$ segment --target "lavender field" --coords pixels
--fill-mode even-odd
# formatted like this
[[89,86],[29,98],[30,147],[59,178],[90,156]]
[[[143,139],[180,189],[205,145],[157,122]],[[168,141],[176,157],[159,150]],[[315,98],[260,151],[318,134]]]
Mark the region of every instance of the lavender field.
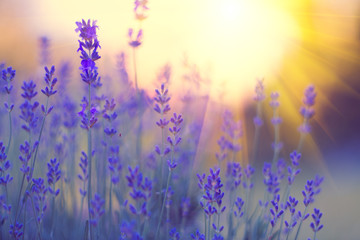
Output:
[[2,34],[0,52],[0,239],[27,239],[216,240],[358,239],[360,232],[360,186],[360,126],[360,92],[357,51],[359,47],[358,13],[352,12],[356,2],[342,8],[320,1],[306,3],[278,1],[271,3],[259,0],[254,2],[230,0],[193,3],[189,1],[168,3],[137,0],[126,3],[111,1],[102,4],[92,1],[54,3],[4,0],[0,4],[0,29]]

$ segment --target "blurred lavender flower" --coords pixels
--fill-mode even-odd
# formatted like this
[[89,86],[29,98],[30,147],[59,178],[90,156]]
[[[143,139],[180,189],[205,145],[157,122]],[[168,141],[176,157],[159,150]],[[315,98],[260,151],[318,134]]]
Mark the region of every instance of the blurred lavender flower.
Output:
[[32,179],[33,184],[31,193],[32,192],[34,200],[36,213],[37,214],[37,218],[36,218],[39,224],[41,224],[42,221],[44,216],[45,210],[47,209],[46,200],[46,194],[48,190],[49,189],[45,187],[44,180],[43,178],[38,178],[36,179]]
[[130,223],[126,221],[123,221],[120,227],[121,234],[120,236],[120,240],[143,240],[143,239],[137,231],[136,228],[136,221],[131,221]]
[[252,181],[252,178],[254,174],[255,170],[252,166],[248,164],[246,168],[244,168],[245,180],[244,182],[243,180],[243,186],[245,189],[249,189],[253,188],[254,185]]
[[101,216],[105,213],[104,207],[105,201],[96,193],[95,193],[94,197],[91,201],[91,206],[90,211],[91,217],[90,224],[91,224],[95,227],[97,226]]
[[87,99],[84,97],[83,96],[82,102],[83,103],[79,105],[83,108],[82,109],[79,113],[78,111],[78,115],[82,117],[81,124],[80,126],[84,129],[87,130],[91,129],[97,121],[96,114],[97,111],[95,107],[91,107],[90,110],[91,111],[88,111],[89,107],[89,103]]
[[131,47],[134,48],[135,48],[139,47],[142,43],[143,33],[142,29],[139,30],[137,35],[135,39],[133,36],[133,29],[131,28],[129,28],[128,33],[129,42],[128,42]]
[[40,63],[41,65],[45,65],[49,64],[50,60],[50,55],[49,51],[50,41],[48,37],[44,36],[43,36],[39,38],[40,56]]
[[193,234],[191,234],[192,239],[195,240],[205,240],[205,235],[201,233],[200,232],[197,228],[195,235]]
[[135,0],[134,2],[135,6],[134,8],[135,18],[140,21],[141,21],[147,18],[148,17],[147,14],[146,14],[149,9],[147,5],[148,4],[148,0]]
[[7,69],[3,69],[1,73],[2,77],[2,79],[6,82],[6,86],[5,84],[4,88],[7,94],[10,94],[13,87],[11,84],[15,76],[16,72],[16,71],[11,68],[13,67],[8,67]]
[[235,202],[236,209],[234,211],[234,213],[233,211],[235,217],[240,218],[244,215],[244,208],[243,210],[244,202],[242,199],[243,198],[238,197],[237,198]]
[[[141,215],[145,217],[150,216],[150,212],[147,209],[148,201],[150,200],[151,196],[152,186],[152,182],[149,178],[145,177],[143,180],[143,174],[139,171],[139,167],[137,165],[133,170],[129,165],[128,169],[130,174],[126,176],[126,178],[128,182],[128,187],[132,188],[129,194],[134,200],[138,202],[137,206],[138,205],[142,207],[139,211],[134,205],[130,204],[129,203],[129,208],[132,213],[136,215]],[[143,199],[143,201],[140,200]]]
[[32,80],[28,82],[25,82],[24,80],[22,88],[24,92],[20,95],[25,99],[24,103],[20,105],[21,115],[20,113],[20,118],[26,122],[21,126],[25,131],[29,132],[35,129],[37,125],[37,120],[39,119],[35,116],[35,112],[36,108],[40,105],[39,104],[36,100],[33,104],[32,100],[37,94],[36,90],[35,92],[36,85]]
[[265,162],[264,164],[263,171],[264,180],[263,181],[266,187],[268,192],[273,195],[274,199],[276,196],[276,195],[280,190],[280,179],[276,173],[272,172],[271,167],[273,166],[269,163]]
[[84,152],[82,152],[82,157],[80,157],[80,161],[79,165],[81,169],[82,174],[79,174],[78,177],[83,183],[83,187],[79,189],[80,193],[84,199],[87,193],[86,188],[86,184],[88,180],[88,174],[87,170],[88,164],[88,157],[86,153]]
[[254,99],[257,103],[257,113],[253,120],[255,126],[258,127],[262,126],[263,124],[263,120],[261,114],[261,104],[264,100],[265,98],[264,87],[263,83],[264,79],[257,79],[257,83],[255,88],[255,92],[256,94],[254,98]]
[[290,155],[291,162],[291,166],[288,166],[288,184],[291,185],[293,184],[295,178],[301,171],[301,169],[297,169],[298,164],[299,166],[299,161],[301,157],[301,153],[297,153],[297,151],[293,151]]
[[176,228],[172,228],[169,232],[170,239],[168,240],[180,240],[180,236],[179,232],[176,231]]
[[[271,208],[270,209],[271,217],[271,221],[270,221],[272,228],[273,230],[275,226],[277,222],[277,221],[281,216],[284,212],[284,210],[282,209],[280,210],[279,202],[280,200],[280,196],[278,193],[273,200],[272,199],[271,203],[273,207]],[[270,235],[271,237],[271,234]]]
[[15,225],[11,224],[10,223],[10,228],[9,233],[15,240],[19,240],[22,239],[23,233],[23,224],[19,223],[21,222],[16,222]]
[[314,213],[311,215],[313,219],[313,222],[311,222],[310,226],[314,233],[314,240],[316,240],[316,236],[317,232],[321,230],[323,227],[322,223],[320,226],[320,220],[323,214],[321,213],[319,209],[314,208]]
[[299,131],[302,133],[309,133],[311,130],[309,122],[310,119],[314,116],[315,112],[314,107],[316,95],[315,89],[313,85],[309,85],[305,90],[304,93],[303,103],[304,105],[300,108],[300,112],[304,119],[304,120],[303,124],[299,127]]
[[242,173],[242,169],[239,163],[233,162],[228,162],[227,165],[226,177],[227,181],[226,182],[226,186],[229,191],[234,191],[241,183]]
[[57,182],[60,180],[61,176],[61,171],[59,167],[60,164],[55,157],[54,159],[50,159],[50,162],[47,163],[48,171],[47,175],[49,187],[48,189],[50,194],[54,195],[55,198],[60,192],[60,189],[55,189],[56,182]]
[[20,168],[21,172],[25,175],[28,182],[29,182],[32,176],[31,177],[30,171],[29,162],[38,144],[38,142],[35,142],[32,148],[31,148],[30,144],[26,141],[25,140],[24,145],[20,145],[20,148],[19,148],[21,155],[20,154],[19,159],[22,163],[22,165]]
[[119,183],[122,169],[122,165],[120,161],[119,146],[111,146],[110,149],[110,156],[108,159],[108,163],[109,163],[108,167],[111,173],[111,180],[113,184],[115,184]]
[[7,173],[10,168],[10,162],[11,161],[7,160],[6,150],[5,152],[5,147],[3,144],[3,142],[0,142],[0,185],[6,186],[8,183],[12,181],[13,177],[8,173]]

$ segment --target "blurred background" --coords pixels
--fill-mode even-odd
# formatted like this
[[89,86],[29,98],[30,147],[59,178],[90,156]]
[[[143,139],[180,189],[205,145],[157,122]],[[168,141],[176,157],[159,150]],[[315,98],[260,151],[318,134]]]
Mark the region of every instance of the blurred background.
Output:
[[[360,0],[354,0],[250,0],[160,0],[148,2],[148,17],[140,23],[134,19],[134,2],[129,0],[112,0],[98,1],[94,0],[60,1],[36,0],[0,0],[0,61],[17,70],[16,80],[41,79],[41,68],[40,38],[44,36],[49,39],[50,63],[56,65],[66,61],[72,66],[72,84],[75,93],[80,86],[78,46],[75,22],[84,19],[95,19],[99,26],[98,35],[101,47],[99,65],[99,71],[104,83],[116,72],[119,55],[123,51],[128,61],[127,69],[132,72],[132,52],[128,45],[128,28],[143,29],[143,42],[136,54],[139,87],[148,90],[152,97],[154,88],[159,86],[158,78],[165,66],[171,66],[171,84],[169,88],[173,95],[173,102],[186,96],[189,86],[184,75],[190,71],[200,86],[196,90],[201,94],[209,96],[217,107],[207,104],[204,116],[205,129],[213,127],[210,119],[222,113],[214,111],[229,108],[235,113],[236,118],[241,119],[250,135],[252,128],[252,119],[255,114],[253,98],[256,79],[263,77],[267,95],[274,91],[279,91],[281,104],[280,113],[284,120],[281,130],[281,139],[285,142],[286,152],[292,151],[298,138],[296,130],[301,121],[298,111],[305,87],[311,83],[315,86],[317,94],[315,118],[312,123],[312,135],[306,139],[303,161],[305,174],[304,179],[317,173],[326,176],[323,191],[315,205],[324,212],[324,229],[318,235],[319,239],[359,239],[360,233],[360,33]],[[262,139],[272,139],[270,122],[266,122]],[[261,147],[260,157],[270,154],[271,146]],[[207,137],[201,138],[199,147],[208,145]],[[104,87],[116,90],[119,86],[115,85]],[[271,116],[271,111],[266,109],[265,114]]]

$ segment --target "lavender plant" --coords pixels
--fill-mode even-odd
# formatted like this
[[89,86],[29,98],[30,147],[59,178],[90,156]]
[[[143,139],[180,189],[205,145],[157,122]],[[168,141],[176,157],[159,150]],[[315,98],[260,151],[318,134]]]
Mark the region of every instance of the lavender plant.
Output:
[[[260,132],[266,125],[263,109],[267,100],[263,80],[258,80],[255,89],[256,112],[253,117],[254,133],[248,131],[243,121],[238,120],[229,109],[222,116],[222,123],[219,129],[218,149],[205,145],[211,156],[203,154],[200,136],[212,136],[203,129],[203,119],[199,119],[191,109],[200,83],[198,70],[186,81],[192,85],[191,97],[187,96],[178,101],[170,81],[171,68],[168,63],[157,77],[161,87],[155,91],[153,112],[148,106],[153,103],[146,90],[139,87],[135,52],[142,45],[143,33],[141,22],[147,18],[149,9],[147,0],[135,0],[134,16],[139,25],[138,30],[129,29],[127,42],[133,52],[134,76],[127,74],[126,53],[120,54],[119,63],[120,80],[114,83],[109,80],[102,84],[97,63],[100,46],[97,34],[97,21],[83,20],[76,23],[79,35],[80,77],[86,85],[86,93],[78,107],[69,89],[71,77],[69,61],[63,62],[57,75],[60,81],[55,76],[55,66],[45,69],[45,84],[38,97],[36,80],[23,81],[21,99],[16,99],[15,69],[0,64],[2,91],[1,100],[5,107],[0,113],[6,116],[3,126],[10,126],[1,132],[2,136],[0,147],[0,239],[121,239],[132,240],[169,239],[173,240],[190,239],[196,240],[245,239],[301,239],[301,230],[306,227],[312,230],[314,240],[320,236],[322,214],[316,205],[311,216],[309,212],[321,190],[323,178],[318,175],[306,182],[300,200],[294,187],[301,179],[303,154],[302,150],[306,135],[310,134],[310,123],[315,113],[316,92],[314,86],[309,86],[305,91],[300,114],[303,120],[299,128],[300,134],[298,146],[289,154],[281,141],[280,93],[270,93],[268,108],[272,109],[271,126],[273,130],[272,155],[262,162],[263,168],[258,172],[260,137]],[[41,38],[43,54],[41,64],[49,63],[48,38]],[[251,157],[247,158],[247,134],[254,134]],[[120,85],[119,95],[112,96],[103,86]],[[166,115],[173,109],[179,108],[183,114]],[[264,190],[260,199],[255,199],[261,188],[261,183]],[[19,116],[14,116],[14,106],[19,106]],[[46,120],[52,112],[50,121]],[[209,169],[206,175],[203,169]]]

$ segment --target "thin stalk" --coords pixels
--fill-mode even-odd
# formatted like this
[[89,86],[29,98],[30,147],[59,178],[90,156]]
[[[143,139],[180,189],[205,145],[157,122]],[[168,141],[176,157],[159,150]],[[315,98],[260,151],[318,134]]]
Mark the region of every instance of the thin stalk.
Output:
[[[284,202],[286,205],[286,200],[289,196],[290,190],[290,185],[287,185],[287,187],[285,191],[281,202]],[[280,237],[283,225],[284,215],[286,214],[282,214],[280,225],[280,229],[278,237],[278,240],[280,240]]]
[[[172,169],[169,168],[169,172],[167,181],[165,194],[163,200],[161,210],[158,224],[155,236],[155,239],[158,239],[158,235],[161,223],[164,210],[166,204],[166,200],[168,192],[168,191],[170,184],[172,172]],[[171,156],[171,164],[173,163],[174,153],[174,147],[172,147]]]
[[[252,157],[253,163],[254,163],[257,157],[257,151],[259,143],[260,128],[261,127],[256,125],[255,128],[254,140],[253,147],[253,159]],[[257,112],[256,116],[260,118],[261,118],[262,113],[261,108],[261,102],[258,102],[257,105]]]
[[11,116],[11,112],[10,110],[8,114],[9,118],[9,132],[10,130],[9,134],[9,138],[7,146],[5,152],[7,156],[10,147],[12,136],[12,121]]
[[30,197],[31,201],[31,203],[35,217],[35,221],[37,226],[38,234],[38,236],[40,240],[42,239],[41,236],[40,226],[37,220],[36,213],[33,200],[32,197]]
[[158,239],[158,236],[161,223],[166,201],[166,198],[170,184],[171,177],[172,173],[172,170],[170,170],[168,176],[166,188],[165,194],[162,205],[160,215],[158,224],[155,236],[155,239]]
[[[93,240],[93,228],[91,223],[92,221],[90,212],[91,204],[91,198],[92,194],[91,189],[91,185],[92,165],[92,144],[91,127],[89,127],[88,132],[88,164],[89,168],[88,191],[88,214],[90,225],[89,223],[90,235],[90,240]],[[91,113],[90,114],[91,108],[91,84],[89,84],[88,93],[89,100],[88,105],[88,123],[90,123]]]
[[138,85],[137,76],[137,72],[136,57],[136,51],[134,47],[133,50],[133,59],[134,75],[134,79],[135,83],[136,93],[138,93]]
[[204,214],[204,223],[205,227],[204,225],[205,231],[204,230],[205,234],[205,240],[209,239],[206,237],[208,237],[207,234],[207,217],[205,212]]
[[300,222],[299,226],[297,230],[296,235],[294,239],[295,240],[297,240],[298,236],[298,235],[300,231],[301,226],[304,220],[305,215],[307,210],[307,206],[306,206],[303,213],[302,218]]

